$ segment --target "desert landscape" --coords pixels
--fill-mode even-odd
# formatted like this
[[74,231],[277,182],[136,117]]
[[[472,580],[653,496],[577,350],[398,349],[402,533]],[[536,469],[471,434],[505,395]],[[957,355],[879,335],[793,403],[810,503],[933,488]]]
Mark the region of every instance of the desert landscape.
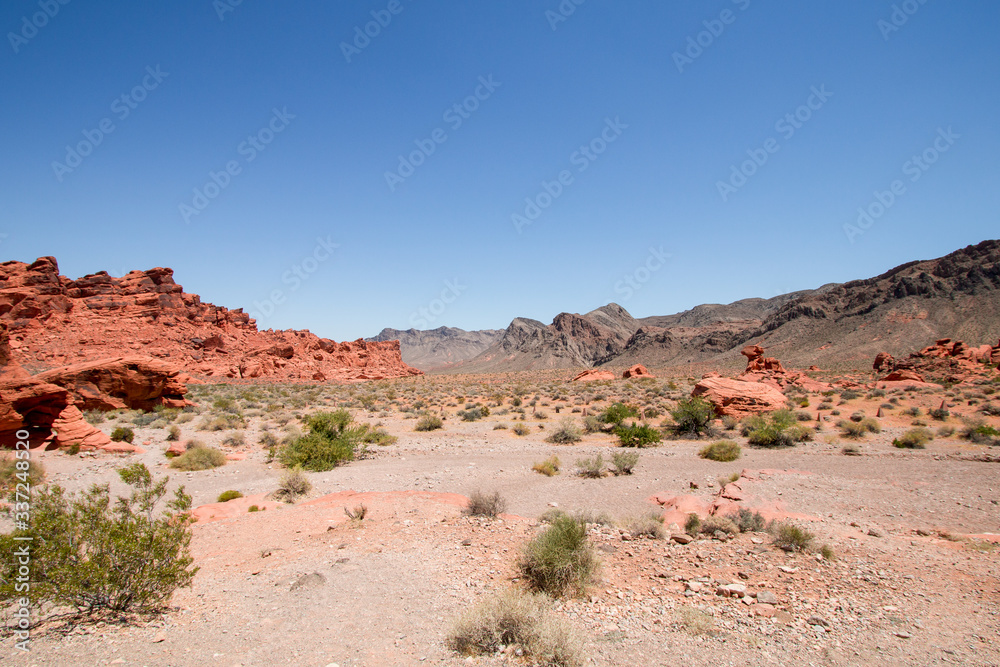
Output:
[[[189,554],[196,574],[151,609],[42,605],[33,610],[30,653],[16,649],[18,617],[11,615],[5,630],[9,664],[255,665],[562,664],[998,664],[1000,517],[996,467],[1000,460],[1000,346],[941,339],[905,355],[892,345],[856,368],[790,368],[757,343],[741,346],[742,371],[731,373],[730,351],[682,366],[588,364],[495,372],[426,374],[404,363],[398,341],[338,343],[301,331],[260,332],[245,314],[206,304],[174,283],[168,269],[67,279],[52,258],[0,264],[0,388],[3,444],[29,441],[31,484],[80,494],[96,484],[126,496],[119,470],[137,464],[190,495]],[[589,565],[571,585],[547,589],[527,565],[530,545],[562,522],[579,526]],[[600,346],[601,326],[559,327],[550,339],[535,338],[520,365],[561,358],[562,350]],[[989,241],[932,264],[948,267],[973,254],[962,272],[941,277],[959,285],[983,275],[994,306],[1000,243]],[[11,531],[18,471],[12,450],[3,461]],[[344,419],[329,442],[350,445],[335,456],[312,440],[339,414]],[[920,318],[894,328],[903,340],[919,339],[939,318]],[[527,635],[503,635],[497,604],[532,629]],[[882,306],[893,324],[913,296]],[[495,642],[484,641],[478,622],[493,628]],[[983,299],[971,295],[965,305],[982,310]],[[465,336],[453,355],[470,355]],[[426,335],[416,350],[427,356]]]
[[1000,90],[1000,3],[887,0],[859,3],[530,0],[436,3],[407,0],[134,2],[0,1],[3,149],[0,153],[0,667],[628,667],[1000,665],[1000,266],[997,101]]

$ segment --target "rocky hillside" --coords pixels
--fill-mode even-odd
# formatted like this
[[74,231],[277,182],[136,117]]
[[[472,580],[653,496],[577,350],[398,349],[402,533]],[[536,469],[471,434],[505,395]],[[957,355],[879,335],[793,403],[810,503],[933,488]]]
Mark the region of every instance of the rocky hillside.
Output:
[[791,293],[767,299],[746,299],[726,305],[706,304],[681,313],[636,319],[615,303],[583,315],[561,313],[549,326],[530,319],[516,318],[493,346],[459,367],[466,372],[602,366],[626,367],[637,363],[658,368],[696,363],[741,367],[740,350],[747,342],[760,344],[792,366],[817,365],[834,368],[865,368],[879,351],[902,355],[944,337],[959,338],[976,344],[995,340],[1000,330],[1000,241],[991,240],[961,249],[939,259],[911,262],[873,278]]
[[55,258],[43,257],[30,264],[13,261],[0,263],[0,321],[8,326],[12,359],[31,373],[90,360],[136,354],[165,360],[193,375],[216,379],[323,380],[342,381],[389,378],[422,374],[402,361],[398,341],[337,343],[306,331],[260,331],[246,313],[202,302],[198,295],[185,293],[168,268],[133,271],[118,279],[102,272],[73,280],[59,274]]
[[503,330],[486,330],[466,331],[462,329],[443,326],[432,330],[399,330],[385,327],[378,335],[364,340],[374,342],[380,342],[398,340],[403,361],[412,366],[425,371],[448,367],[475,357],[490,347],[503,334]]

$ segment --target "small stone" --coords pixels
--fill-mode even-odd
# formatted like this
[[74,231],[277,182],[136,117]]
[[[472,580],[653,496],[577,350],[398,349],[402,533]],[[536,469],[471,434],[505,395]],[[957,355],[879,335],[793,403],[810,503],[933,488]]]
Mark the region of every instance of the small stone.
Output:
[[769,618],[773,617],[775,614],[775,609],[773,605],[765,603],[759,603],[753,606],[753,613],[760,617]]
[[727,597],[736,597],[743,598],[746,594],[746,588],[745,584],[733,583],[719,586],[716,591],[717,595],[721,595]]
[[895,636],[904,639],[910,639],[912,636],[909,632],[905,631],[899,631],[895,633]]
[[737,573],[739,578],[743,580],[749,580],[750,576],[749,574],[743,571],[740,571]]
[[789,574],[796,572],[798,568],[794,567],[784,566],[777,566],[778,570],[784,573]]
[[771,605],[775,605],[779,603],[777,596],[773,593],[769,591],[761,591],[757,593],[756,598],[759,603]]
[[688,544],[694,541],[694,538],[689,535],[685,533],[673,533],[670,537],[671,540],[677,543],[682,544]]
[[775,610],[773,616],[776,621],[784,624],[788,624],[792,623],[793,619],[792,615],[788,612],[783,610]]
[[824,628],[829,627],[829,623],[826,619],[821,616],[817,615],[813,615],[807,618],[807,625],[814,625],[824,627]]
[[160,643],[165,641],[167,637],[165,633],[164,632],[160,632],[153,638],[152,643]]
[[884,533],[877,528],[873,527],[867,531],[867,535],[878,538],[884,537]]
[[692,581],[686,583],[686,590],[696,593],[700,592],[702,589],[702,584],[698,582]]
[[468,538],[465,538],[461,543],[462,546],[471,546],[472,544],[472,540]]
[[755,537],[751,537],[751,542],[758,545],[763,544],[764,540],[761,538]]

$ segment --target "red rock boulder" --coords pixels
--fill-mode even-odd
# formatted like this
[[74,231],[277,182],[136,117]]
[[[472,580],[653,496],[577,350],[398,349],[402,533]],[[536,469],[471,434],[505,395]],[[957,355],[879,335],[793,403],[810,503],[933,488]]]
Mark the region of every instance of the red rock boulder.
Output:
[[894,366],[895,360],[889,353],[884,352],[880,352],[876,357],[873,363],[873,369],[877,372],[882,372],[887,370],[891,370]]
[[574,381],[595,381],[612,380],[616,379],[614,373],[605,370],[589,369],[580,373],[571,380]]
[[651,378],[656,377],[651,373],[642,364],[636,364],[624,371],[621,377],[625,379],[634,378]]
[[786,398],[782,392],[770,384],[718,377],[702,378],[695,386],[691,396],[699,396],[709,401],[715,409],[717,415],[722,416],[728,415],[739,418],[749,415],[780,409],[786,407]]
[[76,405],[85,410],[141,409],[149,411],[160,405],[167,407],[183,407],[192,404],[183,398],[188,389],[179,378],[180,370],[167,363],[145,357],[123,357],[71,365],[50,370],[35,376],[35,380],[53,384],[66,388],[73,395]]

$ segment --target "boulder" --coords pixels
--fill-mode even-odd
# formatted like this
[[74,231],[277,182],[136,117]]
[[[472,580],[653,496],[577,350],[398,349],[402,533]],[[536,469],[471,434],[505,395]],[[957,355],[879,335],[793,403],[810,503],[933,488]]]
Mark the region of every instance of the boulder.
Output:
[[647,370],[642,364],[636,364],[624,371],[621,377],[625,379],[634,378],[651,378],[656,377]]
[[722,416],[729,415],[737,418],[784,408],[786,403],[784,394],[772,385],[759,382],[747,382],[740,379],[719,378],[704,378],[697,383],[692,392],[692,396],[699,396],[709,401],[715,409],[717,415]]
[[188,389],[178,378],[180,371],[172,365],[155,359],[140,357],[121,357],[65,366],[41,373],[35,377],[36,381],[54,384],[66,388],[73,395],[76,405],[85,410],[141,409],[149,411],[159,405],[178,408],[192,404],[183,398]]
[[880,352],[876,357],[873,364],[873,369],[877,372],[882,372],[887,370],[891,370],[894,366],[895,360],[889,353],[884,352]]

